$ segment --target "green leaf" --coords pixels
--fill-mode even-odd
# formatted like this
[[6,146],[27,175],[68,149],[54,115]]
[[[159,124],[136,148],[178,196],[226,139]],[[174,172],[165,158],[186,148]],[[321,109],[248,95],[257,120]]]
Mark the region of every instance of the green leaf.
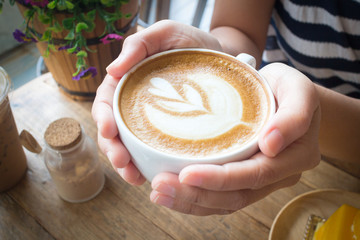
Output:
[[67,9],[73,9],[74,8],[74,4],[73,4],[69,1],[65,1],[65,2]]
[[62,28],[60,24],[56,21],[55,21],[53,25],[53,26],[47,28],[47,30],[49,30],[55,32],[62,32],[63,29]]
[[94,19],[95,21],[96,13],[96,9],[93,10],[87,13],[87,17],[88,19],[93,21]]
[[51,31],[50,30],[46,30],[43,34],[40,40],[41,41],[49,41],[51,38]]
[[65,1],[61,0],[59,1],[58,1],[57,5],[57,9],[61,11],[68,9],[67,8]]
[[91,32],[95,29],[95,25],[96,26],[94,22],[87,22],[88,28],[87,27],[86,32]]
[[113,17],[109,17],[107,20],[107,22],[114,22],[119,19],[115,16],[111,16]]
[[88,25],[84,22],[81,22],[77,24],[75,29],[76,33],[78,33],[82,31],[83,30],[84,30],[88,29]]
[[44,53],[43,56],[44,57],[48,57],[50,53],[49,48],[47,48]]
[[75,73],[74,72],[72,76],[74,77],[79,74],[82,68],[81,66],[79,67],[77,67],[77,71]]
[[32,9],[30,10],[26,10],[24,13],[25,20],[26,19],[30,19],[34,16],[35,12],[36,11]]
[[100,0],[101,4],[106,5],[108,5],[110,2],[110,0]]
[[50,24],[51,20],[49,17],[44,14],[40,14],[39,13],[38,18],[40,21],[41,22],[44,24]]
[[85,60],[81,57],[80,56],[77,60],[76,65],[77,68],[80,68],[86,65]]
[[49,49],[53,51],[57,51],[55,45],[54,44],[50,44],[49,42],[48,47]]
[[57,3],[57,1],[53,1],[49,3],[48,3],[47,7],[50,9],[54,9],[56,7]]
[[57,20],[56,22],[55,20],[54,25],[55,29],[53,30],[56,32],[62,32],[63,28],[62,27]]
[[74,30],[71,30],[64,39],[67,40],[71,40],[75,39],[75,35]]
[[75,18],[67,18],[62,21],[63,26],[66,30],[70,30],[74,28],[74,23],[73,25]]
[[78,57],[85,57],[86,58],[88,56],[86,51],[82,50],[80,51],[75,55]]
[[67,49],[67,52],[72,54],[73,53],[76,51],[77,51],[77,44],[75,44],[75,46],[71,48]]

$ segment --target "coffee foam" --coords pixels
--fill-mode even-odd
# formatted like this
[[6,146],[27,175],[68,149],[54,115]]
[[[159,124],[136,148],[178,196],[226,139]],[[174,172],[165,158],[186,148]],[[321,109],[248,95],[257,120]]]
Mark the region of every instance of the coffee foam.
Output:
[[128,128],[142,141],[161,151],[188,156],[201,156],[231,151],[253,138],[254,133],[258,132],[268,112],[268,107],[260,108],[260,103],[266,101],[266,95],[262,86],[253,74],[246,71],[242,65],[231,59],[224,59],[212,54],[187,53],[175,53],[171,58],[165,56],[155,60],[139,68],[136,72],[131,74],[120,95],[121,101],[120,108],[121,114]]
[[[239,93],[230,84],[216,76],[206,73],[199,73],[195,74],[187,74],[184,78],[198,84],[203,94],[208,100],[208,108],[205,108],[201,94],[189,84],[183,84],[183,88],[184,98],[174,89],[169,81],[161,78],[153,78],[149,81],[157,88],[149,88],[148,91],[155,97],[160,97],[155,100],[156,107],[149,103],[145,105],[145,115],[155,128],[159,129],[164,133],[177,138],[192,140],[208,139],[220,136],[239,124],[248,124],[240,120],[242,116],[242,102]],[[190,113],[187,115],[181,115],[181,113]],[[162,99],[164,96],[166,100]]]

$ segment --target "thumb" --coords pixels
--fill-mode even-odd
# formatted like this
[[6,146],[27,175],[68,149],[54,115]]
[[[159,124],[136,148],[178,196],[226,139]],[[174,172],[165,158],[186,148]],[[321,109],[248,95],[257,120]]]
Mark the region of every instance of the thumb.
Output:
[[131,35],[125,39],[121,53],[107,68],[108,73],[115,78],[120,78],[133,66],[145,58],[159,52],[172,49],[193,47],[196,48],[207,48],[221,50],[221,46],[217,39],[208,33],[204,32],[197,28],[184,24],[169,20],[162,20],[143,30]]
[[304,135],[309,129],[314,113],[319,106],[319,101],[317,92],[313,83],[303,74],[295,69],[283,64],[277,63],[270,64],[259,71],[268,81],[272,89],[278,105],[278,109],[273,117],[261,132],[259,138],[259,147],[262,152],[269,157],[273,157],[296,140]]
[[164,20],[158,22],[147,28],[129,36],[124,41],[122,50],[118,58],[113,61],[106,69],[108,73],[112,76],[116,78],[120,78],[133,66],[139,62],[147,57],[159,52],[170,49],[174,47],[172,43],[172,35],[178,32],[181,32],[184,26],[180,24],[173,21],[168,20]]

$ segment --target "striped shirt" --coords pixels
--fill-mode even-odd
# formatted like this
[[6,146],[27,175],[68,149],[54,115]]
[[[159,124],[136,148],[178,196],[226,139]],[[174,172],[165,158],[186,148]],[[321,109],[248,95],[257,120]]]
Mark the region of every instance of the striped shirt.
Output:
[[277,0],[274,9],[268,33],[267,45],[263,55],[263,65],[273,62],[283,62],[292,66],[301,71],[313,81],[328,88],[355,98],[360,98],[360,0]]

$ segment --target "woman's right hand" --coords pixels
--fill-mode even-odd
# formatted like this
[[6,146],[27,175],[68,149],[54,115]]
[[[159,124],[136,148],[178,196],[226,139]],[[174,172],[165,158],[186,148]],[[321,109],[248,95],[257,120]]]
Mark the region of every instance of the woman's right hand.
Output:
[[160,52],[172,49],[183,48],[204,48],[222,51],[222,49],[217,39],[212,35],[194,27],[169,20],[164,20],[156,23],[148,28],[138,32],[126,38],[124,42],[122,51],[116,60],[108,66],[107,70],[110,75],[115,78],[120,78],[134,65],[147,57]]
[[121,142],[118,135],[118,131],[113,114],[113,96],[119,79],[133,66],[147,57],[162,51],[179,48],[204,48],[223,51],[218,41],[210,34],[200,30],[194,27],[168,20],[164,20],[156,23],[148,28],[138,32],[126,38],[120,55],[108,66],[107,70],[108,74],[97,90],[97,94],[92,107],[92,115],[98,127],[98,141],[101,151],[107,156],[115,170],[117,170],[124,180],[133,185],[140,185],[144,183],[145,179],[131,161],[130,155]]

